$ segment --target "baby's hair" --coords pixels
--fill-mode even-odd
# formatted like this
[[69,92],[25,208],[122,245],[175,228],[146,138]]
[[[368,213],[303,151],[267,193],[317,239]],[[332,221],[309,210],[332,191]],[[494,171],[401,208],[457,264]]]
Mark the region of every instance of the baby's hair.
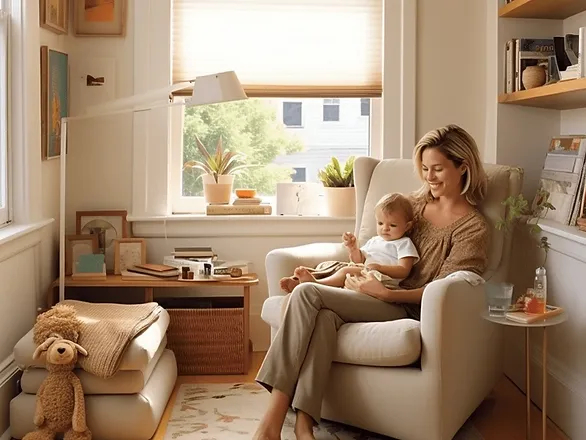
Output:
[[391,193],[382,197],[375,206],[375,210],[380,209],[383,213],[387,214],[393,212],[401,211],[404,215],[407,222],[414,220],[414,213],[413,208],[409,200],[403,194],[399,193]]

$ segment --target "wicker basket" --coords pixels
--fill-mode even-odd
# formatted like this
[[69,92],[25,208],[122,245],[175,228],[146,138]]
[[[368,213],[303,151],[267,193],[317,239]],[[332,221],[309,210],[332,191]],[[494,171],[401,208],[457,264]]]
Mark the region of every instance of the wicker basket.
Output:
[[168,346],[175,354],[177,361],[179,375],[226,374],[241,374],[245,371],[244,312],[244,308],[167,308],[170,318],[170,324],[167,332]]

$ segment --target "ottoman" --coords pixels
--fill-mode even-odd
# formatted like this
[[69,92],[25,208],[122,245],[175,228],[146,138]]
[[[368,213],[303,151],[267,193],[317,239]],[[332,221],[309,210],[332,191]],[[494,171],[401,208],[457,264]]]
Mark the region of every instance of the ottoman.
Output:
[[[177,376],[177,366],[174,353],[166,348],[167,343],[166,332],[169,322],[169,314],[163,310],[158,320],[133,339],[122,357],[118,371],[110,378],[101,378],[93,375],[80,368],[74,370],[80,379],[85,395],[87,424],[93,435],[93,440],[147,440],[152,437],[158,426],[175,384]],[[32,341],[32,330],[15,345],[14,354],[16,363],[24,370],[21,381],[22,392],[10,402],[10,431],[13,438],[20,439],[27,433],[34,430],[33,418],[36,404],[36,393],[47,374],[41,361],[31,359],[36,345]]]

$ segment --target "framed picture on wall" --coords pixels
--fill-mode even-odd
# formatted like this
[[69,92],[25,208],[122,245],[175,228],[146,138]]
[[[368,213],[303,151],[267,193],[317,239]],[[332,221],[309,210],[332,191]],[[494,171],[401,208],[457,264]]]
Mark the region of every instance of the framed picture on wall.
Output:
[[64,53],[48,48],[48,46],[41,46],[41,136],[42,160],[58,158],[61,152],[61,118],[69,116],[69,90],[68,55]]
[[75,0],[73,9],[74,19],[74,34],[77,36],[103,36],[124,37],[126,32],[127,0]]
[[115,248],[114,255],[114,273],[119,275],[123,271],[129,268],[137,265],[146,263],[146,240],[142,238],[123,238],[121,239],[116,239],[114,244]]
[[39,12],[40,18],[40,26],[57,34],[68,34],[69,0],[40,0],[40,8]]

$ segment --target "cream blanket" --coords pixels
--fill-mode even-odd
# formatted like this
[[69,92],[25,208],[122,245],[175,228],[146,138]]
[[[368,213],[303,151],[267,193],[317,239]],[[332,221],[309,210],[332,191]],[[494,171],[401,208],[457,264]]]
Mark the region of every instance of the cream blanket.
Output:
[[84,370],[96,376],[103,378],[108,378],[116,373],[123,355],[131,340],[157,320],[162,309],[157,303],[133,304],[91,303],[73,300],[65,300],[60,303],[70,305],[74,307],[82,324],[78,343],[88,351],[88,357],[80,356],[79,363]]

